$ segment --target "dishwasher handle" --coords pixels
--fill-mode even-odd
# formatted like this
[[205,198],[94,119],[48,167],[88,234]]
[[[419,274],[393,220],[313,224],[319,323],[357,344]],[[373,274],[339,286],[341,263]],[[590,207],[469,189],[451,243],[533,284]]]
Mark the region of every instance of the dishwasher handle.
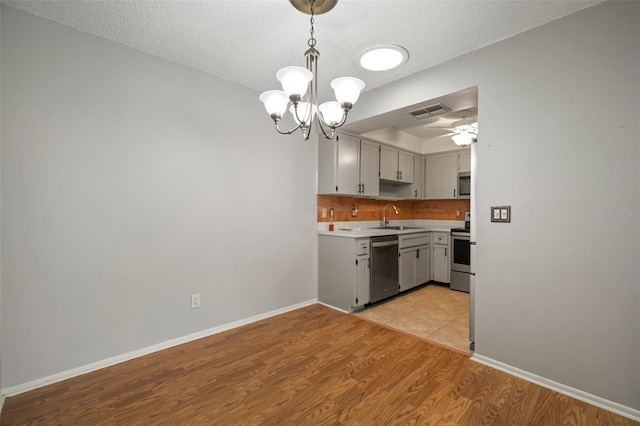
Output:
[[374,242],[371,244],[372,248],[380,247],[384,247],[398,245],[398,241],[389,241],[385,242]]

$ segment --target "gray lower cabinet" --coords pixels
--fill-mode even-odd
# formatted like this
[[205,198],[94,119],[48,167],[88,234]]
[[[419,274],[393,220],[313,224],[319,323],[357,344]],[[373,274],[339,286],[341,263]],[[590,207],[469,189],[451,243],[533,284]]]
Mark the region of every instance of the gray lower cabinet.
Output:
[[418,233],[418,234],[399,235],[399,281],[400,291],[405,291],[424,283],[430,281],[430,259],[431,255],[429,242],[430,238],[429,233]]
[[356,294],[354,306],[362,306],[370,301],[370,262],[370,255],[365,255],[357,256],[356,261]]
[[449,233],[441,233],[435,232],[432,236],[432,272],[431,279],[443,283],[450,283],[450,265],[449,258],[450,254],[449,241]]
[[370,301],[370,238],[353,238],[323,235],[319,235],[319,265],[318,300],[323,303],[347,312],[351,312],[360,308]]

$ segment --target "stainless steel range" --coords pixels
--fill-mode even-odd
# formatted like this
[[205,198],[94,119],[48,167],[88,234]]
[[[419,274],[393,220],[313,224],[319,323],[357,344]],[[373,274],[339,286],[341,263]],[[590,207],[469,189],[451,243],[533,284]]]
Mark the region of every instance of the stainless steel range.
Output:
[[466,292],[470,292],[471,260],[470,237],[470,212],[465,212],[465,227],[451,230],[451,262],[450,289]]

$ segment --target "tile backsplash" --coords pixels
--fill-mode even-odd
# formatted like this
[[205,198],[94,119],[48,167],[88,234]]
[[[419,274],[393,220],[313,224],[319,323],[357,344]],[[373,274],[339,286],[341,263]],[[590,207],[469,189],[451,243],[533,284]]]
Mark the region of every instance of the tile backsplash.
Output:
[[[402,200],[396,201],[376,200],[364,198],[358,198],[347,196],[317,195],[317,222],[330,222],[330,209],[334,211],[333,222],[380,220],[382,208],[387,204],[391,203],[398,208],[399,214],[395,215],[391,206],[387,210],[387,219],[392,220],[423,219],[440,220],[464,220],[464,211],[470,210],[470,200]],[[358,212],[357,217],[352,217],[352,211],[357,206]],[[323,209],[326,209],[326,217],[323,217]]]

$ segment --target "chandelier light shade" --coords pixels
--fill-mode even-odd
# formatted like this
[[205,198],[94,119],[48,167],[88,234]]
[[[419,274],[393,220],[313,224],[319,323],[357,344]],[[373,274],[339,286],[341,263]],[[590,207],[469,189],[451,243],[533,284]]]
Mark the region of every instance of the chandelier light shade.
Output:
[[306,94],[309,84],[313,78],[312,72],[305,68],[297,66],[291,66],[280,69],[276,74],[276,77],[281,83],[283,90],[288,97],[295,96],[302,98]]
[[[270,90],[261,94],[259,98],[264,104],[266,110],[274,122],[277,131],[281,134],[291,134],[300,128],[305,140],[309,139],[313,123],[317,122],[318,126],[325,137],[329,139],[333,138],[335,134],[335,129],[343,125],[346,121],[348,113],[357,101],[366,84],[362,80],[352,77],[342,77],[334,79],[330,84],[335,93],[336,101],[326,102],[319,106],[317,89],[318,75],[317,69],[319,56],[319,52],[315,48],[316,41],[314,37],[314,15],[327,12],[335,6],[338,0],[289,0],[296,9],[311,15],[311,23],[310,36],[308,43],[309,48],[305,53],[306,67],[290,66],[281,69],[275,74],[282,86],[282,90]],[[293,128],[285,131],[280,129],[279,124],[288,109],[297,125]],[[316,3],[319,8],[315,10]]]
[[331,82],[331,86],[334,90],[337,101],[341,104],[346,103],[352,105],[356,103],[359,97],[360,93],[365,87],[365,83],[361,80],[351,77],[341,77],[335,79]]
[[329,126],[334,126],[338,124],[342,119],[343,111],[340,105],[337,101],[332,101],[323,103],[319,106],[319,110],[321,113],[324,119]]
[[260,101],[262,101],[268,114],[273,115],[282,116],[286,112],[289,99],[285,92],[280,90],[271,90],[265,92],[260,95]]
[[[307,102],[299,102],[297,105],[297,112],[295,105],[290,105],[289,110],[298,124],[311,122],[317,113],[318,109],[316,106]],[[311,114],[311,116],[308,115]]]

